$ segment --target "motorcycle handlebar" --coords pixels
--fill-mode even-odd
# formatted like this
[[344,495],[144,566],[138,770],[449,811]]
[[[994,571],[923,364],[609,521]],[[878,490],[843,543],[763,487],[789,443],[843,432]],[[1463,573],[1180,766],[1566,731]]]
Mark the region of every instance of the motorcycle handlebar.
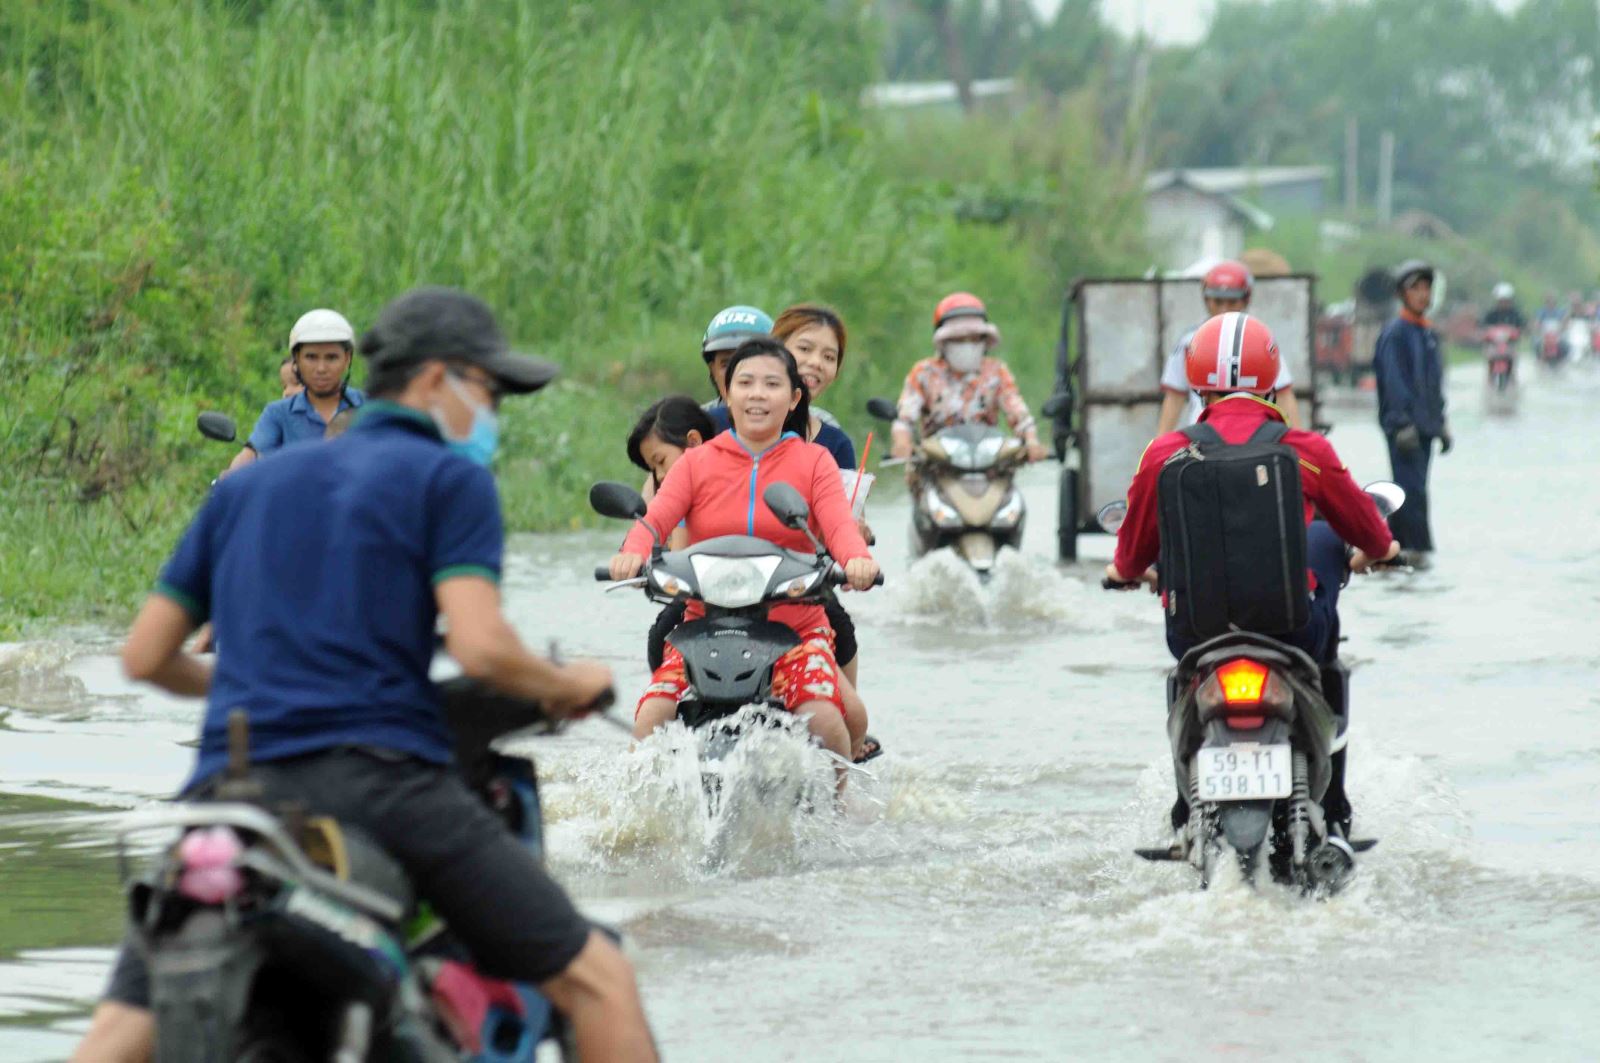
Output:
[[[827,577],[827,584],[834,586],[843,586],[848,584],[848,579],[845,573],[844,567],[835,562],[832,566]],[[877,574],[872,584],[873,588],[884,586],[884,573],[880,570]]]
[[605,565],[595,566],[594,573],[594,577],[597,582],[611,582],[611,577],[609,567]]
[[1101,583],[1102,589],[1112,591],[1126,591],[1134,589],[1139,586],[1139,581],[1133,581],[1125,582],[1114,580],[1108,576],[1102,578]]

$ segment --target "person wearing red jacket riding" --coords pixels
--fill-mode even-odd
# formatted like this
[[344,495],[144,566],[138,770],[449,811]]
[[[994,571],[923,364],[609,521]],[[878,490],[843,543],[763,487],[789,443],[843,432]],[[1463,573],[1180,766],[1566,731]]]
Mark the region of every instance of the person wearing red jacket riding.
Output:
[[[1282,638],[1320,661],[1331,660],[1337,648],[1337,601],[1345,570],[1345,542],[1356,548],[1349,567],[1364,572],[1374,559],[1391,560],[1400,550],[1370,497],[1358,486],[1330,444],[1319,434],[1291,428],[1281,441],[1298,452],[1307,532],[1307,558],[1313,599],[1307,626]],[[1205,403],[1199,421],[1210,424],[1228,443],[1243,443],[1268,419],[1284,420],[1283,412],[1271,402],[1282,360],[1268,326],[1246,314],[1231,311],[1208,320],[1195,334],[1186,353],[1187,380]],[[1156,437],[1145,451],[1128,493],[1128,513],[1119,531],[1114,561],[1106,569],[1107,577],[1119,583],[1156,582],[1152,569],[1160,550],[1156,481],[1164,464],[1192,441],[1180,430]],[[1168,645],[1180,659],[1188,649],[1169,622]]]
[[[797,489],[811,507],[811,525],[857,591],[871,588],[880,571],[860,534],[843,491],[837,463],[826,449],[804,438],[810,415],[808,398],[794,358],[781,342],[769,336],[745,340],[728,363],[725,380],[733,428],[684,453],[669,471],[642,521],[650,528],[635,526],[609,564],[613,580],[637,576],[652,546],[651,528],[662,540],[683,521],[692,543],[727,534],[754,536],[790,550],[810,552],[810,542],[802,532],[784,526],[761,499],[768,485],[784,481]],[[771,606],[768,618],[791,627],[803,640],[774,666],[773,691],[791,712],[808,718],[808,728],[826,748],[848,762],[852,744],[839,687],[832,635],[822,605]],[[682,655],[670,648],[637,706],[634,735],[641,739],[676,717],[679,700],[689,691]],[[691,603],[686,617],[692,621],[705,613],[701,603]]]
[[[1298,454],[1307,533],[1306,552],[1311,600],[1307,625],[1278,638],[1324,663],[1335,659],[1339,643],[1338,597],[1347,570],[1366,571],[1375,559],[1392,560],[1400,550],[1371,498],[1356,483],[1331,445],[1319,434],[1292,428],[1281,439]],[[1244,313],[1230,312],[1209,319],[1193,336],[1186,353],[1187,381],[1205,403],[1199,420],[1213,427],[1227,444],[1245,443],[1268,420],[1285,420],[1282,410],[1270,401],[1282,361],[1275,341],[1266,325]],[[1114,560],[1106,569],[1107,578],[1120,584],[1158,583],[1153,566],[1160,554],[1157,482],[1163,465],[1192,442],[1181,430],[1158,436],[1146,449],[1129,490],[1127,514],[1119,530]],[[1335,753],[1333,779],[1323,800],[1324,811],[1348,838],[1353,814],[1344,787],[1346,749]],[[1179,660],[1194,646],[1179,633],[1170,612],[1167,619],[1167,644]],[[1178,830],[1188,820],[1188,801],[1180,792],[1172,808],[1171,823]],[[1355,548],[1347,559],[1346,542]]]

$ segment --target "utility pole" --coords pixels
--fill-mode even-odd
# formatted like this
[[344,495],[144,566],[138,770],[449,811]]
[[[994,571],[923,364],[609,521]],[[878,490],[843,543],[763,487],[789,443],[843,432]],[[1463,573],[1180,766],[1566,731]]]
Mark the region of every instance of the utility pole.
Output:
[[1348,219],[1354,222],[1359,206],[1359,175],[1358,166],[1359,136],[1359,120],[1352,114],[1346,119],[1345,136],[1344,185],[1345,213]]
[[1393,131],[1386,130],[1380,135],[1378,184],[1377,193],[1377,209],[1379,224],[1386,225],[1392,221],[1393,213],[1393,189],[1395,138]]

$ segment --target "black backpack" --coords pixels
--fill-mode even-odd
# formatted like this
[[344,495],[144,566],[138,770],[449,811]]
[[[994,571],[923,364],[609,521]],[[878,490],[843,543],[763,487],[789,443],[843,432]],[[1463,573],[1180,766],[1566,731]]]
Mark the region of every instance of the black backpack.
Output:
[[1168,459],[1159,473],[1157,487],[1160,534],[1160,573],[1169,618],[1187,642],[1209,639],[1234,629],[1281,636],[1304,626],[1309,620],[1306,532],[1298,453],[1281,441],[1289,429],[1282,421],[1268,420],[1243,444],[1228,444],[1213,427],[1203,422],[1182,430],[1191,444]]

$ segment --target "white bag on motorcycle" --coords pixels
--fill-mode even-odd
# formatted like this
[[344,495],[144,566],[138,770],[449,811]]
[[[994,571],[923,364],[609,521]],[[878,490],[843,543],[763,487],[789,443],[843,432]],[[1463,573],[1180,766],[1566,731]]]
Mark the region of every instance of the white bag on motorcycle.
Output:
[[1279,421],[1267,421],[1243,444],[1227,444],[1210,424],[1200,423],[1184,430],[1192,445],[1174,454],[1159,472],[1157,488],[1161,544],[1159,565],[1167,612],[1181,638],[1197,642],[1236,630],[1279,636],[1305,626],[1309,619],[1304,508],[1297,451],[1281,442],[1288,427]]

